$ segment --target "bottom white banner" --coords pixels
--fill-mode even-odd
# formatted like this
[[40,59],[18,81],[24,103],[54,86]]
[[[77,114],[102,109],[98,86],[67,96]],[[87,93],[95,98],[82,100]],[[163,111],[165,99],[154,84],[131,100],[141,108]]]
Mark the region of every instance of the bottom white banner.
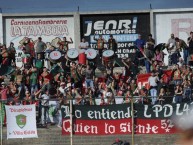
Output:
[[36,120],[36,116],[35,103],[34,105],[30,105],[12,106],[5,106],[6,110],[7,129],[7,138],[36,138],[38,137],[37,132]]

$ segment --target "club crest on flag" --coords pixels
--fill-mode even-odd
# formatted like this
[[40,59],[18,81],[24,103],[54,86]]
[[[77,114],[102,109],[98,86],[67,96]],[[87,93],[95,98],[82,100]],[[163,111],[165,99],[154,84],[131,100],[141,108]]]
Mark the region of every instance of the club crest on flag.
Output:
[[17,115],[16,118],[16,122],[18,126],[22,129],[26,124],[26,116],[21,114],[19,115]]

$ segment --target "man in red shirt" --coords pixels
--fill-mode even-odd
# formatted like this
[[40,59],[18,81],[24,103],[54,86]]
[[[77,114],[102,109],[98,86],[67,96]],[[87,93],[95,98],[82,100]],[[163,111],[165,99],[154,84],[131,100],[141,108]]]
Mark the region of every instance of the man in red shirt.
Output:
[[3,82],[1,83],[2,87],[0,89],[0,94],[2,102],[3,101],[7,100],[8,96],[7,95],[9,94],[9,90],[5,84],[5,82]]

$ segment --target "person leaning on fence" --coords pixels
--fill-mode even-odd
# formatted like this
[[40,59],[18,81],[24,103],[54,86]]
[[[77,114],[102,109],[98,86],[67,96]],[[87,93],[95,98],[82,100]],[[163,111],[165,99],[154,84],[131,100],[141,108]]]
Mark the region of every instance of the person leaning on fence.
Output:
[[48,118],[49,114],[48,116],[49,106],[49,99],[50,99],[49,95],[49,91],[47,89],[44,94],[40,96],[39,100],[40,98],[41,100],[41,121],[42,125],[46,125],[48,121]]
[[191,85],[192,85],[190,80],[188,78],[184,80],[183,80],[182,84],[183,88],[183,98],[188,101],[191,101],[192,99],[192,90]]
[[51,122],[51,125],[55,125],[56,123],[59,106],[59,103],[57,99],[57,96],[54,96],[54,98],[53,96],[51,100],[49,100],[49,112],[48,110],[49,114],[49,118]]
[[152,105],[154,105],[156,103],[157,99],[157,88],[159,79],[156,75],[154,71],[150,74],[152,75],[148,78],[148,82],[150,86],[150,89],[149,89],[152,100]]
[[182,74],[181,70],[178,64],[177,64],[173,67],[172,71],[172,74],[173,78],[172,78],[175,85],[182,83],[182,78],[181,74]]
[[158,104],[165,104],[165,100],[166,102],[165,98],[166,94],[164,88],[161,88],[158,96]]

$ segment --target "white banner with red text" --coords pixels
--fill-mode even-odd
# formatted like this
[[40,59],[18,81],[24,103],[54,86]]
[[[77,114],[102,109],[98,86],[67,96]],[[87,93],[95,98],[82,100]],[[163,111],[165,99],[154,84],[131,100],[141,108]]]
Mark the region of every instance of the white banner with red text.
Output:
[[7,138],[36,138],[38,137],[37,133],[36,120],[36,114],[35,105],[30,105],[12,106],[7,106],[6,104],[5,108],[6,108],[7,132]]

